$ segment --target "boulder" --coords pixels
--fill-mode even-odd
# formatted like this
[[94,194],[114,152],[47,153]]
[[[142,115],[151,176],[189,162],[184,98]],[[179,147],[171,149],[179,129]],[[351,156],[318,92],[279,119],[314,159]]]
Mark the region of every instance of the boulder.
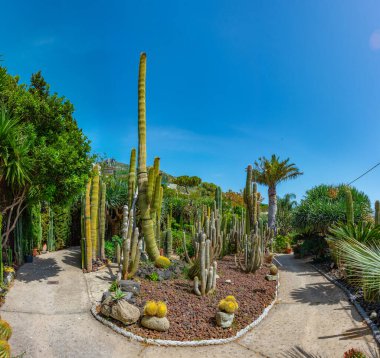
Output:
[[105,291],[104,293],[103,291],[101,302],[105,301],[105,299],[111,296],[111,293],[109,291]]
[[163,332],[167,331],[170,327],[170,323],[166,317],[158,318],[160,317],[150,316],[143,316],[141,323],[142,326],[149,329],[158,331]]
[[134,323],[137,322],[140,317],[140,310],[135,306],[131,304],[124,300],[119,300],[112,305],[111,312],[110,316],[126,325],[129,325]]
[[120,280],[119,283],[120,289],[125,292],[132,292],[134,296],[135,295],[139,295],[140,291],[140,283],[137,282],[132,280]]
[[220,311],[216,313],[216,319],[217,325],[223,328],[228,328],[232,325],[234,318],[234,313],[227,313]]
[[113,301],[111,296],[109,294],[109,296],[105,298],[102,302],[101,307],[101,312],[104,316],[109,317],[111,314],[112,307]]

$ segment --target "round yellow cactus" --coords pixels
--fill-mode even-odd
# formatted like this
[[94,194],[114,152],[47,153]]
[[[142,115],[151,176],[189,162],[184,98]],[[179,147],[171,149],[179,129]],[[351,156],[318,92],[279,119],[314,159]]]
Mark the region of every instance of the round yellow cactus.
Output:
[[223,311],[227,313],[234,313],[238,308],[238,304],[234,296],[227,296],[226,298],[220,301],[218,307],[220,311]]
[[0,340],[0,357],[3,358],[9,358],[11,357],[10,346],[8,342],[4,340]]
[[273,275],[277,275],[278,271],[278,270],[277,266],[273,264],[272,266],[271,264],[270,270],[270,274]]
[[231,301],[226,301],[226,304],[224,306],[224,311],[227,313],[234,313],[236,309],[236,305],[235,302]]
[[144,314],[150,316],[154,316],[156,315],[158,310],[158,306],[156,302],[154,301],[148,301],[145,306],[144,309]]
[[5,322],[7,321],[1,319],[0,322],[0,340],[4,340],[8,341],[10,338],[12,334],[12,329],[8,322]]
[[171,264],[170,260],[166,257],[164,256],[159,256],[155,261],[155,266],[159,268],[168,268]]
[[226,297],[225,300],[227,301],[231,301],[236,302],[236,298],[234,296],[230,295]]
[[224,299],[222,299],[219,303],[218,307],[220,311],[224,311],[225,310],[225,306],[227,303],[228,302]]
[[157,311],[156,316],[160,318],[165,317],[167,314],[167,306],[165,302],[160,301],[158,302],[157,303]]

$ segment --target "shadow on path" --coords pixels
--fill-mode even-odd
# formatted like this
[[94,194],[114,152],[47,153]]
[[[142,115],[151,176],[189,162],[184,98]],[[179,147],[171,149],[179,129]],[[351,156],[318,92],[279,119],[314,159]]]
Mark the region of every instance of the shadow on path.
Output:
[[34,257],[33,263],[28,263],[23,265],[17,272],[17,280],[24,282],[40,281],[47,280],[51,278],[56,277],[62,269],[57,263],[57,261],[53,258],[49,258],[43,259],[38,257]]
[[306,303],[312,305],[331,305],[339,303],[341,299],[340,295],[337,295],[337,291],[336,286],[328,282],[321,282],[317,283],[307,284],[306,287],[301,287],[294,290],[290,293],[291,297],[297,302],[302,303]]
[[318,354],[315,354],[308,352],[301,347],[299,346],[295,346],[295,347],[288,351],[284,353],[283,353],[282,357],[291,358],[329,358],[326,356],[322,356]]

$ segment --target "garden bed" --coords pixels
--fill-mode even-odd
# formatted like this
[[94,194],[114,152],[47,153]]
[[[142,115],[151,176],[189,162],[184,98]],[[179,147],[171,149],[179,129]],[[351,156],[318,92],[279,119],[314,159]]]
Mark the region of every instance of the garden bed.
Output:
[[[248,326],[261,315],[265,308],[273,302],[276,294],[277,281],[265,281],[265,277],[269,272],[269,268],[263,267],[255,274],[247,274],[236,268],[234,258],[230,256],[218,261],[218,273],[220,277],[217,281],[217,289],[214,294],[203,297],[196,296],[192,291],[192,281],[184,279],[178,279],[154,282],[141,278],[141,292],[136,301],[136,305],[142,310],[147,300],[161,300],[166,302],[168,307],[168,318],[170,322],[170,329],[166,332],[158,332],[149,330],[142,327],[137,323],[126,327],[116,320],[109,319],[116,325],[134,334],[145,338],[180,341],[221,339],[235,336],[237,332]],[[219,301],[228,295],[234,295],[239,303],[239,309],[235,315],[235,319],[231,328],[224,329],[216,325],[215,316]]]

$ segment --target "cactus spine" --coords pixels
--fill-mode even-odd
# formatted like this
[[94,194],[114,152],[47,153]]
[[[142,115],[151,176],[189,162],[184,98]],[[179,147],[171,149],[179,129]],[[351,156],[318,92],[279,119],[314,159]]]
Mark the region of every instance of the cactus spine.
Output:
[[91,205],[90,201],[91,183],[91,179],[90,179],[86,187],[85,211],[85,222],[86,244],[86,255],[87,271],[90,272],[92,271],[92,248],[91,227]]
[[150,168],[148,176],[146,164],[146,102],[145,93],[146,71],[146,54],[142,53],[140,57],[138,87],[138,169],[137,173],[138,181],[138,202],[142,224],[142,232],[144,236],[146,250],[150,259],[154,261],[159,257],[159,251],[157,245],[155,236],[154,223],[155,218],[152,214],[157,212],[156,201],[152,198],[160,197],[161,177],[159,173],[159,158],[156,158],[154,168]]
[[346,217],[347,223],[354,224],[354,212],[352,194],[350,188],[347,188],[345,192],[346,196]]
[[207,238],[206,234],[200,232],[198,235],[199,248],[200,266],[200,271],[199,275],[200,279],[200,283],[198,276],[194,276],[194,291],[198,296],[202,296],[206,295],[215,291],[216,287],[216,282],[217,262],[215,261],[211,262],[211,240]]
[[98,226],[99,196],[99,184],[100,180],[99,175],[99,166],[95,164],[93,171],[94,175],[92,180],[91,201],[90,206],[91,204],[91,209],[90,213],[91,217],[91,228],[92,250],[92,257],[96,260],[98,252],[98,243],[99,233],[98,229],[99,225]]
[[379,225],[380,223],[380,202],[377,200],[375,203],[375,225]]

